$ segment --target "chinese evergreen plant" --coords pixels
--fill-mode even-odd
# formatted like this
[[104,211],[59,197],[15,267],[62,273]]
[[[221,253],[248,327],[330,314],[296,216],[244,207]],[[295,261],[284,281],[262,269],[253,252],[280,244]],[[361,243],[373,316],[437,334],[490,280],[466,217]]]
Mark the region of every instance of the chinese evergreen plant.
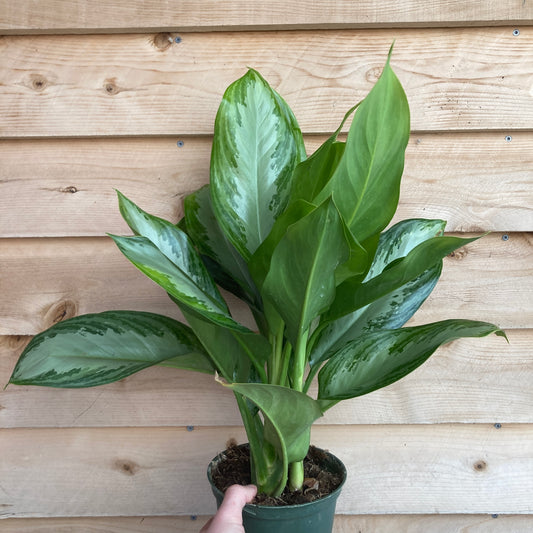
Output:
[[[126,237],[111,236],[124,255],[142,272],[161,286],[180,308],[188,324],[148,312],[114,311],[79,316],[59,323],[34,337],[21,355],[9,383],[61,387],[89,387],[116,381],[153,364],[217,374],[220,382],[234,393],[250,443],[252,479],[261,492],[279,496],[288,481],[292,491],[303,486],[303,460],[308,450],[312,423],[341,400],[361,396],[400,380],[424,362],[441,345],[461,337],[479,337],[503,331],[489,323],[465,320],[448,320],[412,327],[403,327],[429,295],[441,273],[443,257],[474,240],[444,235],[444,220],[407,219],[387,228],[396,210],[410,127],[408,102],[401,85],[390,66],[390,54],[381,76],[367,97],[348,112],[338,130],[307,159],[300,128],[289,106],[254,69],[227,88],[216,117],[211,159],[210,183],[184,199],[184,219],[177,225],[147,213],[118,192],[120,212],[135,235]],[[257,325],[253,330],[235,321],[217,285],[234,294],[248,305]],[[338,139],[342,126],[354,114],[345,143]],[[313,378],[318,377],[317,399],[307,394]]]

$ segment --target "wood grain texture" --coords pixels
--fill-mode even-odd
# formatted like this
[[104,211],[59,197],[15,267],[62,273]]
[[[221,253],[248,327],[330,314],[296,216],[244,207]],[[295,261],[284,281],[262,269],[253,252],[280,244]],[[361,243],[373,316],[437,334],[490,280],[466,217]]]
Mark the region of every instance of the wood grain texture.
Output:
[[[33,335],[58,321],[79,314],[116,309],[144,310],[179,318],[179,312],[163,290],[141,273],[122,256],[109,238],[66,238],[62,239],[0,239],[0,252],[2,275],[0,279],[0,335]],[[447,318],[467,318],[494,322],[505,328],[533,328],[533,303],[530,297],[533,282],[531,254],[532,244],[531,234],[512,234],[504,241],[501,234],[495,233],[456,251],[452,257],[445,258],[445,266],[439,283],[422,308],[413,324],[436,321]],[[248,310],[235,302],[230,294],[228,301],[236,319],[252,327]]]
[[[137,139],[0,140],[0,237],[104,236],[106,232],[121,234],[128,231],[119,214],[114,189],[119,189],[148,211],[175,222],[182,216],[182,198],[208,181],[211,138],[195,137],[182,139],[145,137]],[[446,219],[448,231],[530,231],[533,227],[533,133],[514,131],[510,142],[502,132],[494,133],[414,134],[408,144],[400,205],[395,220],[420,217]],[[322,136],[307,136],[306,145],[310,155],[326,138]]]
[[[461,339],[443,347],[416,371],[393,385],[360,398],[341,402],[316,422],[323,425],[366,424],[492,423],[533,423],[533,389],[533,356],[531,349],[533,330],[507,330],[509,344],[495,335],[482,339]],[[241,424],[233,395],[207,375],[156,367],[146,370],[119,382],[101,387],[75,390],[12,386],[0,392],[0,427],[7,428],[41,427],[216,426]],[[18,357],[28,339],[24,337],[0,337],[0,388],[6,384]],[[316,396],[316,386],[309,393]]]
[[[313,443],[332,449],[346,462],[350,475],[338,505],[334,533],[525,533],[533,530],[533,362],[532,245],[533,209],[533,3],[529,0],[487,1],[296,0],[292,2],[113,0],[0,0],[0,377],[0,519],[0,532],[196,533],[215,509],[205,477],[206,462],[232,438],[246,440],[233,399],[209,376],[152,368],[108,386],[74,391],[11,386],[1,391],[29,335],[76,314],[116,308],[147,310],[180,317],[166,295],[125,260],[103,233],[128,231],[119,217],[113,187],[121,190],[147,210],[175,221],[181,216],[181,198],[207,181],[214,116],[225,88],[249,66],[259,69],[295,110],[310,151],[337,126],[346,109],[365,96],[378,77],[391,43],[396,40],[392,63],[410,99],[413,133],[408,148],[399,217],[447,218],[451,233],[496,232],[447,258],[441,281],[414,324],[455,316],[495,321],[508,330],[510,344],[497,337],[459,340],[443,348],[416,372],[390,387],[334,407],[313,429]],[[249,324],[248,312],[231,300],[236,319]]]
[[527,23],[533,21],[533,10],[530,3],[519,0],[509,0],[505,3],[437,0],[428,5],[412,0],[374,2],[369,0],[363,0],[356,3],[349,0],[326,0],[318,3],[311,0],[296,0],[288,4],[279,0],[273,0],[269,3],[234,0],[223,2],[215,0],[168,2],[153,0],[113,0],[105,2],[98,0],[74,0],[67,3],[56,0],[40,0],[38,11],[31,0],[21,0],[15,4],[9,0],[0,0],[0,33],[61,32],[145,31],[151,29],[161,29],[187,31],[219,31],[225,29],[238,29],[243,30],[261,28],[269,29],[363,27],[382,26],[413,26],[498,25],[516,23]]
[[[212,513],[215,505],[204,474],[207,463],[232,436],[241,443],[245,437],[240,427],[210,427],[188,431],[184,428],[36,429],[3,430],[0,442],[0,474],[3,506],[0,512],[4,518],[17,517],[203,515]],[[338,514],[447,514],[527,514],[533,511],[531,496],[533,488],[533,425],[504,425],[499,430],[490,425],[439,425],[424,426],[316,426],[311,439],[318,446],[327,447],[343,460],[350,474],[338,502]]]
[[192,33],[183,36],[180,43],[170,42],[153,34],[95,35],[4,36],[0,41],[3,69],[0,90],[0,137],[29,137],[175,135],[211,134],[216,111],[225,88],[250,66],[258,69],[291,105],[304,132],[311,133],[334,131],[347,109],[364,97],[376,81],[383,66],[391,43],[396,42],[392,64],[406,91],[412,108],[412,129],[418,131],[530,129],[533,119],[531,84],[532,75],[533,29],[525,26],[517,37],[513,35],[513,27],[498,28],[425,29],[413,30],[362,30],[267,32]]
[[[521,515],[401,515],[363,516],[337,515],[334,522],[333,533],[473,533],[530,533],[533,528],[533,517]],[[14,519],[6,519],[0,524],[10,533],[180,533],[197,533],[207,520],[207,516],[194,516],[168,517],[80,518]]]

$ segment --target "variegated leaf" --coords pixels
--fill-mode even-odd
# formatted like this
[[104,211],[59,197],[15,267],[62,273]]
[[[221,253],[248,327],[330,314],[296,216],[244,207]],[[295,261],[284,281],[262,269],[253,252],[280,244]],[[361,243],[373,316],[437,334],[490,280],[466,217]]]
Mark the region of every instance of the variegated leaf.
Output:
[[211,160],[211,189],[214,211],[221,228],[245,260],[249,259],[269,233],[275,220],[287,204],[290,187],[290,179],[295,166],[306,157],[302,135],[292,112],[283,100],[255,70],[249,70],[247,74],[232,84],[225,93],[216,117]]
[[483,322],[464,320],[446,320],[440,322],[415,327],[371,332],[349,343],[330,359],[319,372],[319,400],[334,401],[360,396],[389,385],[409,374],[424,362],[442,345],[463,337],[481,337],[494,333],[505,337],[504,333],[495,325]]
[[10,379],[10,383],[21,385],[33,385],[72,388],[89,387],[117,381],[147,367],[182,356],[189,358],[189,367],[195,367],[193,359],[198,358],[198,367],[204,367],[206,356],[201,345],[191,329],[179,322],[167,317],[150,313],[131,311],[109,311],[96,314],[84,315],[60,322],[33,338],[21,355]]
[[[442,260],[411,281],[362,308],[338,319],[321,325],[317,341],[314,345],[310,360],[312,366],[325,360],[347,343],[362,334],[377,329],[394,329],[403,326],[413,315],[435,287],[442,269]],[[410,219],[399,222],[381,235],[374,259],[365,280],[365,282],[380,274],[389,264],[406,255],[421,242],[442,234],[446,223],[440,220]]]

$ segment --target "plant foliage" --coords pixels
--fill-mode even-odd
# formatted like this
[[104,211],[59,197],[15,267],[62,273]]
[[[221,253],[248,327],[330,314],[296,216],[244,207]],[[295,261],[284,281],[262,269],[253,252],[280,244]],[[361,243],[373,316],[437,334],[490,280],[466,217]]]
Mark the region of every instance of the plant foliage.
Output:
[[[389,226],[397,207],[410,124],[408,103],[402,87],[390,65],[390,53],[382,75],[365,99],[348,112],[338,130],[308,159],[299,126],[289,106],[254,69],[233,83],[225,93],[215,121],[210,183],[186,198],[184,219],[177,225],[147,213],[119,192],[119,209],[134,236],[111,236],[120,250],[143,273],[162,287],[180,308],[189,325],[159,315],[129,311],[113,311],[76,317],[55,325],[35,337],[21,355],[9,383],[65,387],[85,387],[110,383],[154,364],[218,374],[220,381],[235,394],[250,443],[253,480],[265,494],[279,495],[289,480],[290,488],[299,489],[303,481],[302,461],[308,451],[311,424],[340,400],[357,397],[393,383],[419,367],[440,346],[461,337],[480,337],[493,333],[505,335],[496,325],[468,320],[450,320],[414,327],[403,327],[429,295],[440,275],[444,256],[473,240],[444,235],[445,221],[412,219]],[[257,323],[254,331],[234,320],[219,287],[231,292],[248,305]],[[354,115],[345,142],[337,139],[343,125]],[[309,384],[318,375],[318,398],[308,395]]]

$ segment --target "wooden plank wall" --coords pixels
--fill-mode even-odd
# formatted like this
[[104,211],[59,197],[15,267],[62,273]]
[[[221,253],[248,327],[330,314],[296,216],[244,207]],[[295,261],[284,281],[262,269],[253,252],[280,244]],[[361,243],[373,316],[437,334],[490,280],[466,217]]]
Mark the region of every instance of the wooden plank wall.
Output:
[[[256,2],[244,1],[60,0],[0,0],[0,385],[6,383],[18,355],[31,336],[55,322],[81,313],[123,308],[149,310],[177,316],[168,298],[121,257],[104,233],[128,231],[118,216],[114,188],[119,189],[150,212],[178,221],[182,197],[208,180],[210,140],[215,112],[225,87],[250,66],[258,68],[295,109],[311,152],[376,80],[392,41],[396,40],[392,63],[407,92],[412,111],[412,136],[408,150],[399,217],[447,218],[450,233],[492,232],[487,237],[447,258],[441,282],[416,319],[416,324],[448,317],[465,317],[495,321],[508,331],[509,345],[500,338],[457,341],[446,347],[413,374],[391,387],[335,407],[315,428],[312,441],[336,452],[346,462],[350,476],[338,505],[335,532],[524,532],[533,530],[533,308],[532,288],[533,174],[533,3],[529,0],[454,2],[307,0]],[[0,530],[16,532],[99,531],[128,532],[197,532],[214,507],[205,478],[205,464],[232,438],[245,439],[232,398],[209,377],[154,368],[106,387],[75,391],[10,386],[0,394]],[[234,314],[246,322],[246,311],[237,307]]]

